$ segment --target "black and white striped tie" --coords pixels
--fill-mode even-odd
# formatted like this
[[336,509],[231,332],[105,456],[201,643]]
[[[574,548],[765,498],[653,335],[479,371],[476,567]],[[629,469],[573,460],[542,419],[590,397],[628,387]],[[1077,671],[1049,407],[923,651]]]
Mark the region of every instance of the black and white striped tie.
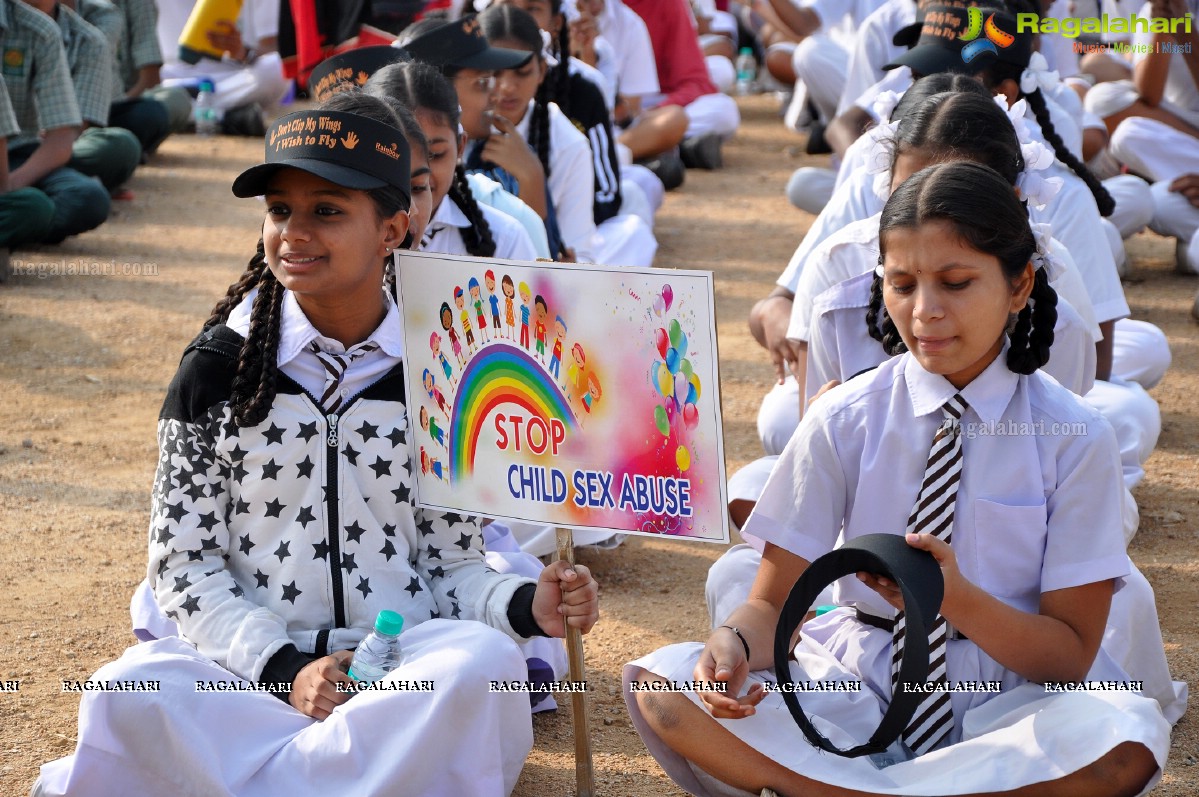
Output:
[[337,413],[343,402],[340,387],[345,371],[352,362],[379,348],[378,343],[363,343],[340,354],[323,351],[315,341],[308,346],[321,362],[326,372],[325,386],[320,401],[322,408],[329,414]]
[[[967,406],[960,394],[955,394],[942,408],[944,419],[933,440],[919,496],[908,520],[907,533],[930,533],[947,543],[951,542],[955,503],[962,467],[962,452],[960,420]],[[918,706],[909,725],[903,733],[903,740],[917,756],[934,749],[949,735],[953,725],[953,717],[949,692],[945,691],[946,679],[946,644],[948,628],[944,618],[938,613],[929,637],[929,669],[927,683],[940,685],[942,689],[930,693]],[[899,612],[894,625],[892,669],[893,685],[898,685],[899,667],[903,657],[903,646],[906,626],[903,612]]]

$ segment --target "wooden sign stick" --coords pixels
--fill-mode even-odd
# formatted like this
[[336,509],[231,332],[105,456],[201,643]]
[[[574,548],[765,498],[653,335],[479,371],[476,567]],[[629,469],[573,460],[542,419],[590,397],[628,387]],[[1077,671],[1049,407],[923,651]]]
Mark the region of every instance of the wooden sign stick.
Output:
[[[576,797],[594,797],[592,756],[586,692],[571,691],[571,696],[576,765]],[[569,667],[569,678],[573,683],[586,681],[581,632],[567,623],[565,640]],[[572,530],[567,527],[558,527],[556,537],[558,558],[564,560],[573,566],[575,562]]]

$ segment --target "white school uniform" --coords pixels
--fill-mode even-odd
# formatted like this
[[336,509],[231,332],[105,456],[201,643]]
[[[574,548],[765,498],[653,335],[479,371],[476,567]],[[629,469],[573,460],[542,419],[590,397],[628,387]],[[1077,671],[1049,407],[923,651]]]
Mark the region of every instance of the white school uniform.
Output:
[[[969,405],[962,419],[966,433],[972,424],[1082,424],[1088,432],[1082,435],[966,436],[952,542],[963,576],[1017,610],[1036,613],[1041,593],[1112,579],[1119,585],[1130,572],[1120,530],[1115,438],[1105,421],[1054,381],[1038,374],[1020,377],[1007,369],[1003,353],[961,392]],[[771,759],[820,782],[882,794],[939,795],[1008,790],[1077,771],[1125,741],[1144,744],[1163,767],[1169,747],[1169,725],[1156,701],[1132,692],[1049,693],[994,661],[971,640],[950,640],[947,649],[948,681],[1000,681],[1001,694],[953,693],[952,746],[879,770],[867,757],[848,759],[823,753],[806,742],[777,693],[768,694],[751,718],[719,721],[724,728]],[[941,420],[940,406],[958,391],[942,377],[925,372],[910,355],[902,355],[819,399],[778,463],[746,530],[811,562],[834,547],[840,533],[847,539],[879,531],[902,534],[920,489],[930,443]],[[879,723],[891,688],[891,633],[859,622],[852,611],[842,608],[807,623],[790,671],[794,681],[858,680],[864,687],[857,693],[811,693],[802,699],[820,730],[840,747],[864,741]],[[702,646],[690,643],[666,647],[625,667],[626,700],[636,728],[670,777],[694,795],[738,794],[715,787],[651,731],[626,685],[647,670],[668,679],[689,680]],[[859,580],[847,577],[834,588],[838,604],[887,617],[894,611]],[[1128,679],[1119,666],[1101,649],[1088,676],[1092,679]],[[773,679],[773,672],[751,673],[750,683]]]
[[904,52],[907,48],[893,44],[893,37],[900,29],[915,22],[916,16],[916,3],[911,0],[897,0],[883,4],[862,20],[856,39],[851,49],[846,79],[840,102],[836,110],[838,116],[855,106],[856,101],[887,74],[882,67]]
[[[461,231],[471,227],[471,222],[454,201],[447,194],[426,227],[420,251],[457,255],[469,255]],[[537,258],[537,251],[524,228],[514,218],[486,204],[478,203],[478,207],[487,222],[496,246],[494,257],[498,258],[531,261]]]
[[496,181],[481,173],[467,173],[467,179],[472,193],[478,203],[490,206],[510,216],[521,224],[533,245],[538,258],[550,258],[549,246],[544,223],[538,214],[520,199],[507,191]]
[[836,114],[844,89],[849,67],[850,53],[856,43],[859,25],[884,3],[882,0],[805,0],[801,5],[814,13],[821,21],[819,32],[807,37],[796,46],[792,54],[792,65],[797,76],[792,103],[788,111],[787,123],[794,126],[798,111],[808,99],[817,107],[821,121],[827,124]]
[[620,95],[637,97],[658,94],[660,89],[651,38],[644,22],[636,13],[618,0],[607,0],[596,21],[599,33],[613,52],[617,75],[617,89]]

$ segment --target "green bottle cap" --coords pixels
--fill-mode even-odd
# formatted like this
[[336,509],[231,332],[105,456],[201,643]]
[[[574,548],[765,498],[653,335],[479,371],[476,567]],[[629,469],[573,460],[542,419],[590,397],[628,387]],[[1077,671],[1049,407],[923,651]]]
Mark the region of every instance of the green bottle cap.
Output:
[[815,616],[820,616],[829,612],[837,608],[837,606],[833,605],[822,605],[815,608]]
[[375,624],[375,631],[381,634],[393,636],[398,635],[402,630],[404,623],[403,617],[399,614],[393,611],[387,610],[379,611]]

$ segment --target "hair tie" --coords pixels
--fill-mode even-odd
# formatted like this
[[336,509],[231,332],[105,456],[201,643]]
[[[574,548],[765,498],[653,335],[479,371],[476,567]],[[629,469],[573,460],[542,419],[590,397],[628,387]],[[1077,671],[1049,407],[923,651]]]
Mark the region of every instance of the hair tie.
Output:
[[1021,73],[1019,85],[1022,93],[1026,95],[1040,90],[1045,94],[1051,94],[1061,82],[1059,74],[1056,70],[1049,70],[1047,60],[1041,52],[1033,52],[1028,66]]
[[542,42],[542,50],[540,54],[542,58],[551,69],[559,65],[559,59],[554,55],[552,45],[552,38],[547,30],[539,30]]
[[1031,258],[1035,269],[1043,269],[1048,282],[1052,284],[1065,272],[1065,268],[1061,261],[1053,254],[1051,225],[1043,223],[1031,223],[1030,227],[1035,241],[1035,250]]
[[1017,178],[1016,187],[1020,192],[1021,197],[1032,207],[1039,210],[1044,208],[1056,195],[1063,185],[1062,180],[1057,177],[1046,177],[1039,173],[1050,169],[1056,161],[1053,151],[1032,137],[1026,117],[1028,102],[1022,98],[1009,106],[1003,94],[997,94],[994,98],[996,104],[1005,111],[1013,127],[1020,145],[1024,168]]
[[872,186],[874,194],[885,203],[890,196],[891,170],[896,135],[900,120],[896,120],[883,123],[865,133],[873,138],[872,139],[865,163],[867,173],[874,176]]
[[872,112],[875,118],[881,123],[890,121],[891,116],[902,97],[902,93],[891,90],[887,90],[877,95],[872,104]]

